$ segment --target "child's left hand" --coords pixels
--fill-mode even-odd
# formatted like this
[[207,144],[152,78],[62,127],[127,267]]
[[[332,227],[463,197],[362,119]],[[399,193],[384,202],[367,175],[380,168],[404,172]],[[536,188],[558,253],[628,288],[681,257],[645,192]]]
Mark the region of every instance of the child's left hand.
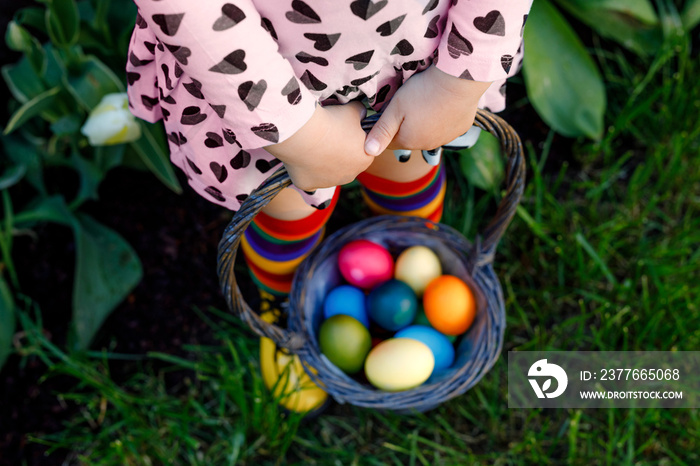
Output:
[[365,142],[365,152],[370,155],[377,155],[387,149],[409,149],[432,150],[453,140],[466,132],[472,126],[480,97],[492,83],[475,81],[454,77],[432,66],[426,70],[410,77],[395,94],[368,135]]

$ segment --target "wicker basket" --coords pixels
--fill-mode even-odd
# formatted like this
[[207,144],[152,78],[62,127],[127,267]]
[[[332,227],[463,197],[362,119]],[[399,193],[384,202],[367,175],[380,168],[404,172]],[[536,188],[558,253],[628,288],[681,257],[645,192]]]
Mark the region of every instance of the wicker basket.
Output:
[[[298,354],[310,376],[338,402],[403,412],[428,410],[447,400],[464,393],[478,382],[493,365],[501,352],[506,320],[502,290],[492,265],[496,247],[512,218],[523,192],[525,180],[525,168],[520,139],[513,129],[499,117],[479,109],[475,119],[476,125],[498,137],[508,158],[506,168],[506,192],[493,219],[473,245],[453,228],[421,218],[387,215],[367,219],[343,228],[327,238],[302,263],[296,271],[292,285],[287,329],[265,322],[246,304],[234,277],[234,262],[243,233],[258,212],[281,190],[292,183],[284,169],[279,170],[246,199],[225,230],[218,252],[218,271],[221,289],[229,307],[258,335],[270,338],[278,345]],[[445,272],[458,276],[467,282],[475,292],[478,306],[477,317],[466,335],[451,369],[416,388],[400,392],[385,392],[354,380],[331,364],[319,350],[317,335],[322,318],[322,302],[328,291],[342,282],[336,263],[338,252],[348,241],[363,238],[385,245],[395,257],[398,251],[414,245],[426,245],[435,251],[440,258]]]

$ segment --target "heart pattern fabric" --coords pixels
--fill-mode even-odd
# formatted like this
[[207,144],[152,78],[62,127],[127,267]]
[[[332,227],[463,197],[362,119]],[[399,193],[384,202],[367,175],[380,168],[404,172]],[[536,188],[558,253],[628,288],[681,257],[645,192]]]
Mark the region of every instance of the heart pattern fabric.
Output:
[[[383,109],[406,80],[433,65],[460,79],[496,81],[482,98],[483,106],[498,110],[505,105],[505,79],[516,72],[522,61],[522,38],[531,0],[340,0],[332,2],[325,0],[208,0],[204,2],[171,2],[163,0],[140,1],[128,55],[125,75],[132,113],[151,122],[163,118],[172,161],[185,172],[191,186],[205,198],[233,210],[282,163],[263,148],[281,142],[305,124],[317,104],[336,105],[364,99],[375,111]],[[330,204],[331,188],[301,193],[306,202],[320,209]],[[425,152],[422,157],[431,164],[439,159],[439,153]],[[395,152],[398,162],[409,160],[404,150]]]

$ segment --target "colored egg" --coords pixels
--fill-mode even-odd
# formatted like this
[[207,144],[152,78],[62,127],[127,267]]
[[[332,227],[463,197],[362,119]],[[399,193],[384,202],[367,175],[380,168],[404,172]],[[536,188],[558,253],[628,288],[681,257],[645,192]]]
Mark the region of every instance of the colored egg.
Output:
[[409,286],[401,281],[392,279],[383,283],[372,289],[367,297],[367,306],[370,317],[381,327],[387,330],[395,331],[407,326],[412,322],[415,317],[417,306],[417,299],[415,294]]
[[370,383],[380,389],[388,391],[400,391],[416,387],[428,379],[433,370],[435,362],[432,352],[428,346],[417,340],[406,338],[394,338],[384,341],[370,351],[365,362],[365,374]]
[[464,333],[471,325],[476,315],[476,303],[473,294],[467,285],[458,277],[450,275],[443,275],[429,282],[423,297],[423,304],[426,315],[432,327],[442,333],[449,335],[458,335]]
[[395,338],[410,338],[421,342],[427,345],[431,350],[435,360],[434,371],[442,370],[450,367],[454,361],[455,355],[455,351],[453,346],[446,336],[442,334],[433,328],[420,325],[413,325],[403,329],[396,333]]
[[324,318],[327,319],[335,315],[348,315],[360,321],[365,327],[369,328],[369,320],[366,308],[366,297],[364,292],[358,288],[350,285],[341,285],[331,290],[326,297],[324,301]]
[[319,336],[319,345],[322,353],[336,366],[346,373],[353,374],[361,370],[367,355],[371,348],[371,338],[369,332],[365,326],[355,318],[345,315],[335,315],[324,321],[320,327]]
[[424,246],[413,246],[403,251],[398,257],[396,261],[394,278],[403,281],[409,285],[418,297],[422,296],[428,283],[442,274],[442,267],[438,256],[431,250]]
[[348,243],[340,249],[338,260],[339,269],[343,277],[351,284],[364,289],[370,289],[379,284],[392,278],[394,267],[394,261],[387,249],[373,242],[366,240],[356,240]]
[[[411,325],[420,325],[432,328],[432,326],[426,315],[422,304],[419,302],[417,311],[416,316],[413,321]],[[447,338],[450,343],[454,343],[458,337],[454,335],[448,335],[442,334]]]

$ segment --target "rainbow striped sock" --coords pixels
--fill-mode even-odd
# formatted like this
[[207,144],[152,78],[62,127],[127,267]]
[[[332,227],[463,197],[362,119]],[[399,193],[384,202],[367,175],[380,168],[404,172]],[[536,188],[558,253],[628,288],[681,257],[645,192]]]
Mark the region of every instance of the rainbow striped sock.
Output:
[[378,176],[365,173],[360,174],[357,178],[362,186],[362,194],[371,211],[377,214],[411,215],[426,218],[435,222],[439,222],[442,215],[445,192],[446,179],[442,162],[419,179],[408,182],[402,182],[392,181]]
[[291,284],[295,270],[303,260],[323,238],[326,223],[333,211],[338,199],[340,189],[336,189],[335,193],[329,206],[322,210],[318,210],[304,218],[292,221],[276,219],[262,212],[258,213],[253,221],[245,231],[241,243],[242,252],[247,263],[253,280],[259,288],[277,296],[285,296],[290,292]]

